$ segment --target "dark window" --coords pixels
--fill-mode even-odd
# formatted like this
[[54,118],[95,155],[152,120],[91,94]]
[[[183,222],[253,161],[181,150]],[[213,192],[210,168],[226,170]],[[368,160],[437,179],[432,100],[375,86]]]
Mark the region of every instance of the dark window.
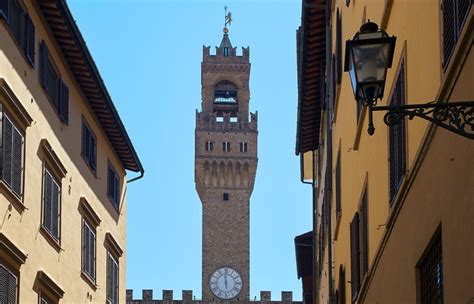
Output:
[[336,214],[336,218],[340,216],[342,208],[341,205],[341,157],[340,150],[337,157],[337,159],[335,173],[335,186]]
[[9,0],[0,0],[0,18],[2,18],[8,22],[9,8]]
[[224,201],[228,201],[229,199],[229,193],[224,193],[223,195],[223,199]]
[[16,304],[18,301],[18,279],[17,275],[12,272],[4,265],[0,263],[0,303]]
[[337,84],[341,84],[342,76],[342,23],[342,13],[340,9],[338,7],[336,17],[337,17],[336,24],[336,76]]
[[0,149],[2,157],[0,164],[1,176],[7,187],[11,189],[14,194],[21,198],[22,197],[23,179],[23,172],[24,138],[23,134],[20,131],[6,114],[1,112],[2,107],[0,104],[0,127],[2,128],[0,135],[2,136]]
[[108,168],[108,177],[107,190],[107,194],[109,198],[112,202],[115,208],[118,209],[119,207],[119,179],[117,174],[115,170],[109,165]]
[[119,284],[119,270],[117,260],[109,253],[107,253],[107,302],[111,304],[118,304],[119,302],[118,292]]
[[360,257],[359,248],[359,214],[356,212],[350,225],[350,235],[351,267],[351,294],[352,304],[356,301],[360,287],[360,262],[359,255]]
[[43,221],[42,225],[56,241],[59,241],[60,237],[60,188],[59,184],[45,166],[44,170],[43,185]]
[[224,47],[223,50],[223,56],[229,56],[229,48],[228,47]]
[[430,303],[443,303],[443,287],[444,283],[443,276],[442,249],[442,242],[441,233],[439,230],[427,249],[425,255],[419,264],[419,274],[421,298],[421,304]]
[[240,152],[248,152],[248,146],[247,142],[240,142]]
[[[389,158],[390,202],[392,204],[401,184],[402,179],[405,173],[406,167],[406,137],[405,122],[403,118],[400,123],[389,127]],[[405,105],[404,68],[404,64],[401,64],[400,71],[391,101],[392,106]]]
[[338,301],[335,302],[338,304],[344,304],[346,303],[345,286],[345,271],[343,266],[341,265],[340,264],[339,271],[339,279],[338,290],[339,292],[338,297]]
[[95,173],[96,170],[96,140],[95,136],[90,129],[86,122],[83,121],[82,128],[82,155],[84,158],[86,162]]
[[213,142],[211,141],[206,141],[205,146],[206,151],[213,151]]
[[472,4],[472,0],[443,0],[442,5],[443,28],[443,32],[442,36],[443,40],[443,67],[446,68],[450,60],[453,51],[462,31],[463,26],[471,8]]
[[68,88],[64,82],[60,77],[50,57],[49,52],[44,41],[42,41],[40,48],[40,59],[41,57],[40,66],[40,78],[42,85],[45,90],[57,113],[60,117],[63,122],[68,123],[68,103],[69,95]]
[[83,220],[82,239],[82,271],[91,279],[95,282],[96,276],[96,236],[95,232],[87,222],[86,220]]
[[12,34],[31,65],[34,67],[34,55],[35,33],[35,28],[30,17],[23,9],[16,0],[0,0],[0,18],[5,19]]
[[230,152],[230,142],[223,142],[223,151],[226,152]]

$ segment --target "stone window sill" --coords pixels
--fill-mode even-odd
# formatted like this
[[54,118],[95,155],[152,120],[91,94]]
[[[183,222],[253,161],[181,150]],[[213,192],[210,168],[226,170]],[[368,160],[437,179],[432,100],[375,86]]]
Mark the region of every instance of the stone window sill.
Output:
[[2,180],[0,180],[0,194],[1,192],[6,199],[11,203],[20,214],[26,209],[28,209],[23,203],[21,198],[16,195],[6,183]]
[[43,225],[41,225],[40,230],[40,232],[45,238],[48,242],[57,252],[63,251],[65,250],[61,247],[60,240],[56,239]]

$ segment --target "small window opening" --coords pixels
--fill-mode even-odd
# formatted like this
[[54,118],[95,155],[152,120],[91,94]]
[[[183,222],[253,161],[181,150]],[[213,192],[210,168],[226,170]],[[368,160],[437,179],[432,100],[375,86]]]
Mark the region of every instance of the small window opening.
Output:
[[248,146],[247,142],[240,142],[240,152],[248,152]]
[[223,151],[226,152],[230,152],[230,142],[223,142]]
[[229,199],[229,193],[223,193],[223,199],[224,201],[228,201]]
[[213,142],[211,141],[206,141],[205,146],[206,151],[213,151]]
[[223,52],[223,56],[229,56],[229,48],[228,47],[224,47]]
[[216,122],[224,122],[224,117],[221,116],[217,116],[216,118]]
[[231,123],[235,123],[238,122],[238,117],[230,117],[230,121]]

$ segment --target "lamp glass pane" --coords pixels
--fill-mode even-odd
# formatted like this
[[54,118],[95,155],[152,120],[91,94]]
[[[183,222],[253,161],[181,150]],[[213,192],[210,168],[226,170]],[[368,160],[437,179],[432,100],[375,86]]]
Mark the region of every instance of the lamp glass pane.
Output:
[[387,61],[389,48],[389,44],[385,43],[381,43],[383,44],[355,45],[354,44],[352,51],[353,51],[354,61],[356,62],[355,67],[359,84],[363,83],[381,81],[385,80],[385,72],[387,68]]
[[350,60],[349,67],[349,71],[350,79],[353,91],[355,96],[357,96],[356,94],[357,84],[357,80],[355,68],[352,58],[352,54],[350,54],[349,59]]

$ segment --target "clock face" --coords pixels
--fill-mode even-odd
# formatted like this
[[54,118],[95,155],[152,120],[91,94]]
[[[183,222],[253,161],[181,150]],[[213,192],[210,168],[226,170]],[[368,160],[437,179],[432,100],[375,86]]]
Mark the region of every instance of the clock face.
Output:
[[235,270],[229,267],[223,267],[218,269],[211,275],[210,282],[210,288],[213,294],[217,297],[221,299],[230,299],[234,298],[239,294],[242,289],[242,279],[239,273]]

